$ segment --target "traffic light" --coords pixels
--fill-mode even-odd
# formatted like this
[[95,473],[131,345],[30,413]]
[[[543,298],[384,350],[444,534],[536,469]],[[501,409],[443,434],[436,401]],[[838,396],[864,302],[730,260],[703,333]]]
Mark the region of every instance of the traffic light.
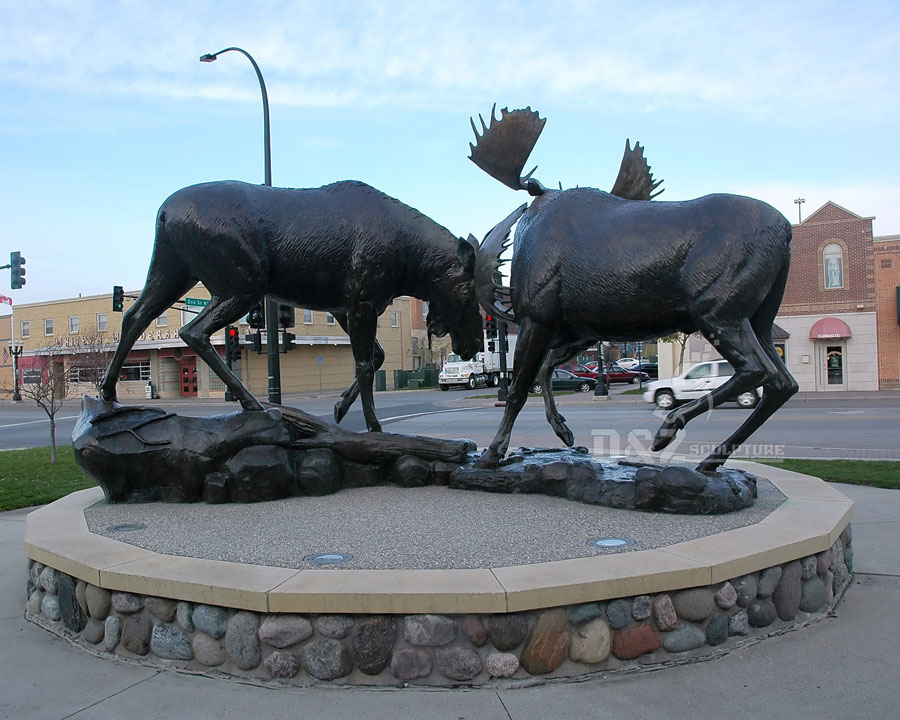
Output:
[[227,326],[225,330],[226,336],[226,350],[227,358],[232,359],[239,358],[241,353],[239,331],[237,327],[233,326]]
[[278,318],[279,326],[283,328],[295,327],[295,315],[293,306],[286,304],[279,304],[278,309]]
[[264,301],[261,300],[254,304],[248,313],[248,323],[250,328],[259,330],[260,329],[264,329],[266,324],[265,319]]
[[284,332],[283,334],[284,352],[286,353],[293,348],[293,341],[296,337],[294,333]]
[[497,319],[489,314],[485,316],[484,326],[486,338],[490,340],[498,338],[498,332]]
[[112,308],[113,312],[122,312],[124,305],[124,292],[122,286],[113,286]]
[[26,261],[19,251],[10,252],[11,284],[11,289],[21,289],[26,283],[25,277],[26,272],[24,266]]
[[257,354],[261,354],[262,350],[261,333],[258,331],[254,333],[248,333],[245,337],[245,341],[251,344],[253,349]]

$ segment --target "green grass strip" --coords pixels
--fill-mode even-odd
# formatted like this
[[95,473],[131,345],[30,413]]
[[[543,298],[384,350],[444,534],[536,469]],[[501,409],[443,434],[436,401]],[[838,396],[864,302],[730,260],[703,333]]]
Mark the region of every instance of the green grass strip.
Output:
[[882,461],[827,459],[822,460],[790,459],[759,459],[754,462],[780,467],[787,470],[814,476],[826,481],[891,489],[900,489],[900,461]]
[[58,449],[58,461],[56,465],[51,464],[51,453],[49,447],[0,452],[0,511],[5,511],[49,503],[72,492],[95,486],[96,482],[85,474],[76,466],[72,445],[59,445]]

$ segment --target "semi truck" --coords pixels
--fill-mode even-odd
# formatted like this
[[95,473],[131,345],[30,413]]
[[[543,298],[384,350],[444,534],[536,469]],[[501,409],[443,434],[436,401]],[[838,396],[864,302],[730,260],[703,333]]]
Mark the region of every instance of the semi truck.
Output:
[[[452,387],[465,387],[471,389],[481,386],[498,387],[502,376],[501,363],[501,355],[498,350],[501,341],[485,339],[484,351],[478,352],[472,360],[464,361],[457,355],[453,353],[449,355],[438,377],[438,382],[442,391],[447,391]],[[512,374],[514,350],[517,336],[511,334],[507,336],[508,349],[506,355],[507,378],[511,378]]]

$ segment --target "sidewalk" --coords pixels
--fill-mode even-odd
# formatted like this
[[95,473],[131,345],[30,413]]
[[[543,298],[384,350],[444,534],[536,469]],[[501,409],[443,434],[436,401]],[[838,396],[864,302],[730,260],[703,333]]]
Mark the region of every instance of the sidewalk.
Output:
[[794,720],[851,717],[857,720],[896,717],[900,672],[900,554],[900,492],[842,485],[837,488],[857,503],[853,522],[856,577],[833,617],[712,660],[649,672],[507,690],[344,689],[324,688],[275,690],[167,671],[96,657],[24,620],[25,559],[22,548],[26,511],[0,513],[0,718],[52,720],[182,718],[186,720],[273,717],[327,718],[484,720],[672,718],[721,720],[723,713],[749,718],[790,718]]

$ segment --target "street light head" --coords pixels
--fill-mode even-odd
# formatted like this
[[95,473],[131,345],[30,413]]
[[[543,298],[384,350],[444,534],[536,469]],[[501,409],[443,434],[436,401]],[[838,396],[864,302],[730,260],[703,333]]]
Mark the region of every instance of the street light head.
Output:
[[215,61],[217,58],[217,54],[211,54],[207,53],[200,57],[200,61],[208,63]]

